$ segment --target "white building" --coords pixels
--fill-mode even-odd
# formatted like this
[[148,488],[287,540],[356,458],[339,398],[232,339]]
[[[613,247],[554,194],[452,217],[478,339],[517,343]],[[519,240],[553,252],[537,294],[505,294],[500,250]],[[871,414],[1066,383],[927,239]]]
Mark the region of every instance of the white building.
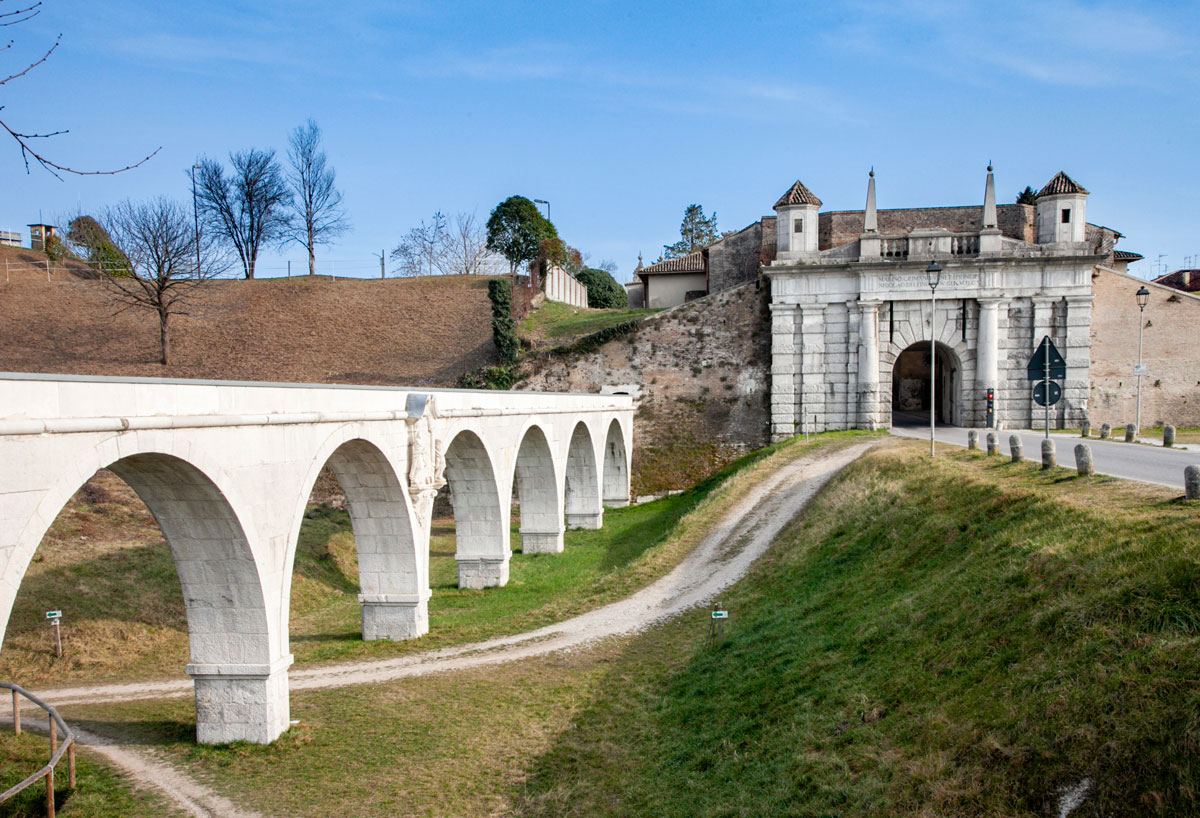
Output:
[[[1060,172],[1039,192],[1036,205],[996,205],[992,167],[988,166],[983,206],[877,210],[872,170],[865,211],[818,213],[822,202],[798,180],[775,204],[774,230],[762,230],[764,245],[774,233],[774,257],[762,267],[772,289],[771,427],[774,440],[790,436],[806,426],[815,431],[891,425],[906,412],[929,414],[932,316],[936,335],[935,410],[941,423],[985,426],[988,393],[993,389],[996,426],[1009,427],[1040,425],[1043,409],[1033,403],[1025,368],[1041,337],[1049,335],[1067,361],[1062,399],[1051,412],[1052,427],[1079,423],[1088,413],[1092,277],[1097,265],[1111,265],[1119,232],[1086,223],[1087,190]],[[935,259],[942,268],[933,317],[926,268]]]

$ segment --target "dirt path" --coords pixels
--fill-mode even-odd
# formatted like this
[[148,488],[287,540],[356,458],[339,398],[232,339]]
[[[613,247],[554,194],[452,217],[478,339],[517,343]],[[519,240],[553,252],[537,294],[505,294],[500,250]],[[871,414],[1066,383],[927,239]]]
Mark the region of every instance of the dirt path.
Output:
[[[737,502],[679,565],[665,577],[625,599],[559,623],[511,636],[405,657],[293,670],[289,675],[291,691],[369,684],[513,661],[581,647],[601,639],[635,633],[665,619],[710,601],[745,574],[753,562],[766,552],[781,531],[831,477],[874,445],[874,441],[806,456],[781,467]],[[159,785],[195,815],[246,815],[177,771],[148,759],[142,751],[118,746],[96,736],[81,736],[80,742],[96,749],[143,781]],[[57,689],[38,694],[55,706],[191,695],[193,686],[187,681]],[[214,806],[220,801],[228,806],[228,812]],[[195,811],[193,807],[218,811]]]

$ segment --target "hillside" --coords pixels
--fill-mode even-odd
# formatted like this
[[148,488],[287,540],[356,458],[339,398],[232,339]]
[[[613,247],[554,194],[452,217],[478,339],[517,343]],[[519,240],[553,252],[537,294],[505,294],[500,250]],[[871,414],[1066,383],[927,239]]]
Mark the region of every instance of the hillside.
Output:
[[157,318],[148,311],[114,313],[117,306],[96,282],[84,279],[78,270],[54,269],[49,279],[18,259],[44,257],[31,251],[0,247],[0,371],[271,381],[453,386],[457,375],[493,360],[486,279],[456,277],[374,280],[311,278],[215,281],[190,316],[173,319],[173,364],[165,367],[158,363]]

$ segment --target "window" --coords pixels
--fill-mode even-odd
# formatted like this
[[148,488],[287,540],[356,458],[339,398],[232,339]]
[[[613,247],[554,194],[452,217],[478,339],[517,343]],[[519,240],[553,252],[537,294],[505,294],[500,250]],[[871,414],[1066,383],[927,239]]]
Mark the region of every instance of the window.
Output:
[[803,233],[803,217],[796,219],[793,224],[793,233]]
[[1070,218],[1071,212],[1070,208],[1063,208],[1061,212],[1061,221],[1064,225],[1070,223]]

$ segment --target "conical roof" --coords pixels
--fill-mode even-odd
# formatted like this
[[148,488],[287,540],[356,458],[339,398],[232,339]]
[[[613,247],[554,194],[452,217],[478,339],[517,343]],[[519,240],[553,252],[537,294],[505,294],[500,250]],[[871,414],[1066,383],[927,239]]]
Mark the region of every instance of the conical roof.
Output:
[[1060,171],[1039,191],[1038,196],[1042,196],[1066,194],[1086,194],[1089,192],[1068,176],[1064,172]]
[[822,203],[820,199],[813,194],[801,181],[797,180],[781,198],[775,203],[774,208],[777,209],[784,206],[795,205],[811,205],[819,207]]

